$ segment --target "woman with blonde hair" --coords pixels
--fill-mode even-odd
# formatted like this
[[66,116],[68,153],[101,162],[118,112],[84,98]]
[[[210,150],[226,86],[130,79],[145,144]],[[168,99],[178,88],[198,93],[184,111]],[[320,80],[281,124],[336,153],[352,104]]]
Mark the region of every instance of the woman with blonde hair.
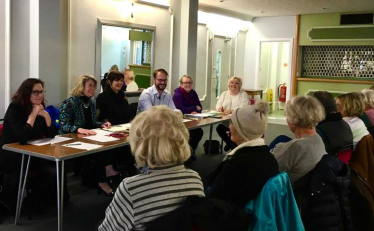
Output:
[[366,126],[362,119],[360,118],[364,113],[365,104],[362,97],[362,93],[352,92],[347,94],[339,95],[336,99],[336,105],[338,110],[342,115],[344,120],[347,122],[351,129],[353,134],[353,144],[355,148],[357,144],[364,136],[369,134]]
[[174,111],[166,106],[156,106],[143,112],[136,117],[132,123],[130,131],[130,145],[137,164],[143,174],[127,178],[119,185],[113,200],[106,210],[106,214],[105,219],[99,228],[100,231],[109,230],[145,230],[146,224],[155,219],[180,207],[188,196],[195,196],[204,197],[203,186],[199,174],[184,167],[184,162],[189,158],[191,153],[188,141],[189,136],[188,131],[183,123],[180,111]]
[[[242,78],[233,76],[235,77],[230,78],[228,82],[228,91],[221,93],[216,106],[216,110],[219,112],[223,112],[226,114],[231,114],[233,110],[241,106],[248,105],[249,102],[247,93],[241,90],[242,84]],[[217,125],[216,131],[226,144],[225,147],[225,152],[236,147],[235,143],[231,141],[229,133],[229,128],[223,124]]]
[[130,69],[126,69],[123,71],[124,77],[124,81],[126,85],[126,91],[129,92],[138,91],[138,89],[139,89],[137,84],[134,80],[135,74],[134,76],[134,71]]
[[[105,123],[97,121],[96,110],[96,103],[93,97],[95,93],[97,82],[93,76],[89,75],[81,75],[78,79],[76,85],[72,91],[72,96],[64,101],[63,102],[60,108],[59,134],[76,133],[86,135],[94,135],[97,133],[90,129],[99,128],[111,128],[111,122],[105,122]],[[106,153],[99,153],[99,159],[106,158],[97,162],[105,165],[106,168],[97,166],[97,176],[99,183],[99,188],[109,196],[113,196],[113,191],[106,181],[106,177],[118,175],[120,173],[113,169],[112,161],[104,155]],[[76,173],[79,173],[77,169]]]
[[319,122],[323,120],[325,116],[325,112],[324,108],[316,98],[309,96],[297,96],[289,100],[286,104],[285,112],[289,129],[294,133],[296,138],[287,142],[281,142],[275,145],[275,146],[271,151],[277,160],[279,165],[279,170],[287,172],[292,183],[293,183],[305,175],[313,169],[326,153],[325,146],[322,139],[317,133],[315,128]]
[[369,118],[372,123],[374,124],[374,90],[369,89],[365,89],[361,91],[364,94],[365,98],[365,112]]

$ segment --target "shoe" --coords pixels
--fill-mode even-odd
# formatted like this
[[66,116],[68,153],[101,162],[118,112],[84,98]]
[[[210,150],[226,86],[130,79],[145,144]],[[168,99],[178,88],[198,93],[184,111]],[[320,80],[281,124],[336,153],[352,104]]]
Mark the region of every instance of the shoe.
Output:
[[114,196],[114,192],[113,191],[109,193],[105,192],[100,186],[97,186],[98,188],[97,187],[98,195],[101,195],[101,193],[105,193],[103,194],[109,197],[113,197]]
[[224,148],[224,151],[227,152],[231,149],[230,145],[226,144]]

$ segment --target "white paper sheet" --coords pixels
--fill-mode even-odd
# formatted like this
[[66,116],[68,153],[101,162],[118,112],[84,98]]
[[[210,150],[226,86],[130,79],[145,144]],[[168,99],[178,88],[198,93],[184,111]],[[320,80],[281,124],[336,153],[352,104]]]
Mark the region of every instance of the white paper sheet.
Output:
[[94,141],[100,142],[102,143],[116,141],[120,139],[114,137],[108,136],[98,135],[95,135],[91,136],[86,136],[81,138],[88,139]]
[[62,145],[63,146],[71,148],[79,149],[84,150],[90,150],[99,148],[103,146],[103,145],[92,144],[88,143],[80,142],[75,142],[71,143]]
[[62,142],[73,139],[68,137],[63,137],[57,136],[53,138],[46,138],[34,140],[29,141],[26,143],[34,145],[39,146],[45,145],[58,143]]
[[198,113],[196,114],[186,114],[183,116],[192,117],[201,118],[205,118],[210,116],[213,114],[207,113]]
[[186,122],[192,121],[193,120],[187,119],[183,119],[183,123]]
[[91,131],[97,132],[96,133],[96,135],[104,136],[112,134],[112,132],[101,129],[92,129]]

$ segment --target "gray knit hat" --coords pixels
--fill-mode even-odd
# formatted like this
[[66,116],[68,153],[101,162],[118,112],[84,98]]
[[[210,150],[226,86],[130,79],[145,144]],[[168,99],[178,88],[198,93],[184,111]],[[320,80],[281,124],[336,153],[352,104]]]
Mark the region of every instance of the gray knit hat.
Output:
[[265,133],[267,126],[268,119],[267,116],[270,110],[268,102],[263,101],[259,101],[254,105],[249,105],[240,107],[236,109],[232,112],[231,119],[233,125],[240,136],[246,141],[255,140],[253,139],[259,138]]

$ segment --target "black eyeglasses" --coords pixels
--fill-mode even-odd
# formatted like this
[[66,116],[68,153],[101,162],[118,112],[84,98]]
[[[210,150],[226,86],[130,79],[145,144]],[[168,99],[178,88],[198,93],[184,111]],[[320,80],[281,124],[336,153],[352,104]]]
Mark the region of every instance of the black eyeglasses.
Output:
[[47,92],[45,90],[37,91],[39,90],[35,90],[31,92],[33,93],[32,94],[35,96],[38,96],[39,94],[43,94],[43,95]]
[[159,82],[168,82],[168,79],[157,79],[157,78],[155,79]]

